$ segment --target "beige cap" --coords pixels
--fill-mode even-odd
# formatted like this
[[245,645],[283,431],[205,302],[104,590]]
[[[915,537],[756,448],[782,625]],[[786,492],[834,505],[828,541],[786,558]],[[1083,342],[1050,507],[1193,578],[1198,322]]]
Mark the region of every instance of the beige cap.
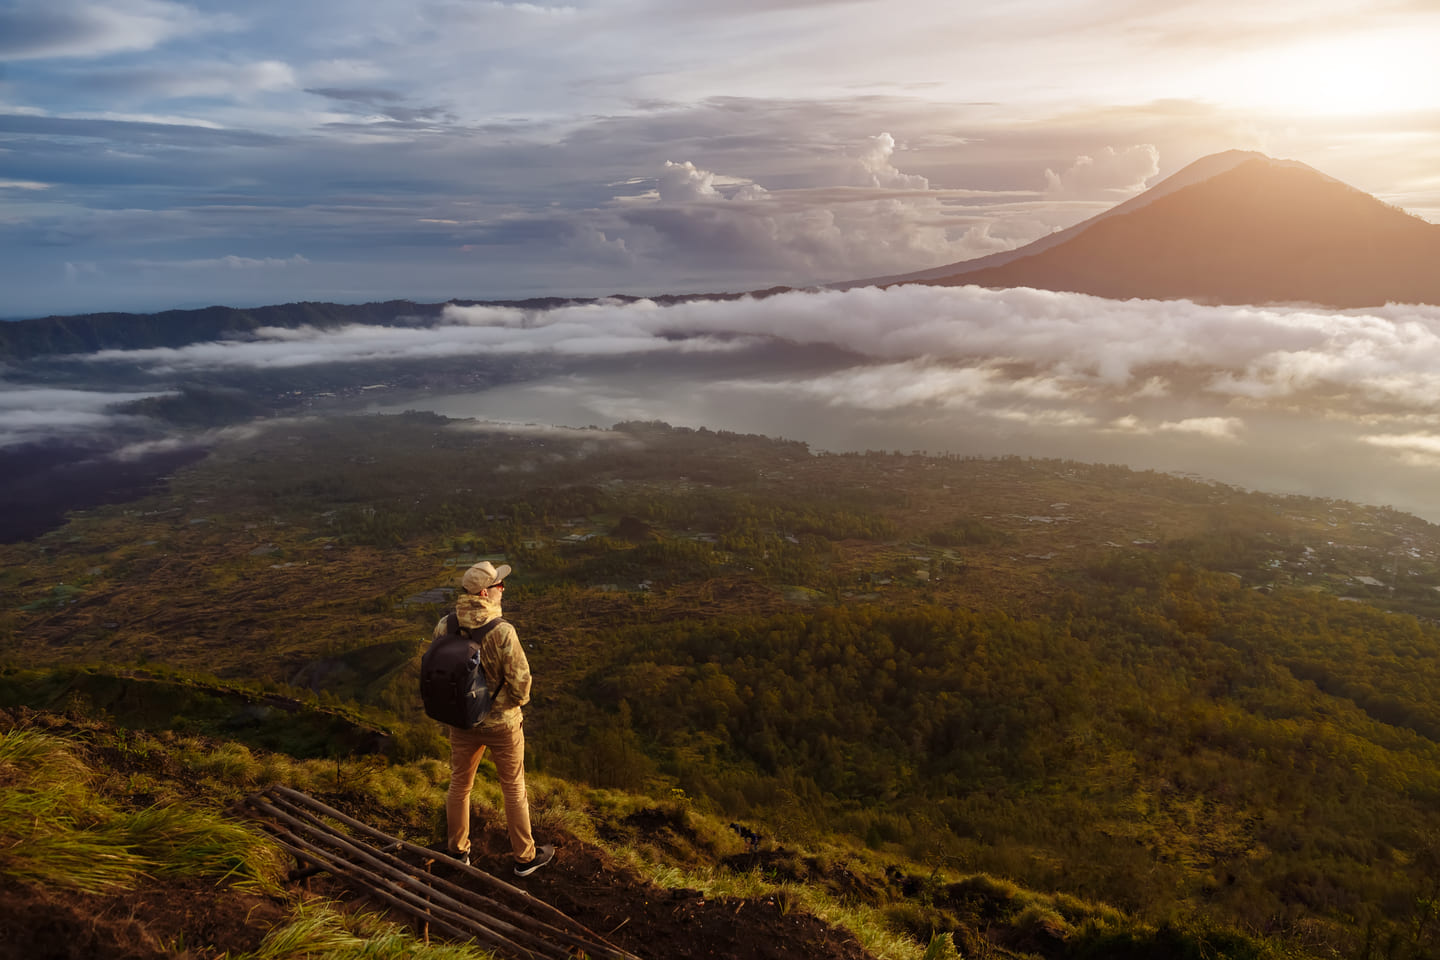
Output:
[[478,593],[503,580],[511,573],[512,569],[508,564],[503,564],[497,568],[488,561],[480,561],[469,568],[462,577],[462,585],[465,591],[471,593]]

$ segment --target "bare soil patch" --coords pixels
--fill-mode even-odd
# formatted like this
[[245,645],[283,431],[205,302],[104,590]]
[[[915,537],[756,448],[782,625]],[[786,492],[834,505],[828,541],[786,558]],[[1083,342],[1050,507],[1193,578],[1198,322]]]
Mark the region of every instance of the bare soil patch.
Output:
[[0,960],[148,960],[152,958],[213,958],[228,952],[253,951],[271,927],[287,918],[290,910],[282,903],[202,882],[149,882],[143,890],[101,896],[25,885],[0,884]]
[[871,960],[850,933],[832,927],[813,916],[792,908],[783,898],[743,899],[724,898],[708,899],[696,890],[668,890],[651,884],[620,865],[601,850],[571,838],[558,838],[556,859],[551,865],[523,880],[513,877],[508,839],[503,827],[491,826],[472,834],[472,863],[550,903],[621,948],[648,959],[726,957],[732,960]]

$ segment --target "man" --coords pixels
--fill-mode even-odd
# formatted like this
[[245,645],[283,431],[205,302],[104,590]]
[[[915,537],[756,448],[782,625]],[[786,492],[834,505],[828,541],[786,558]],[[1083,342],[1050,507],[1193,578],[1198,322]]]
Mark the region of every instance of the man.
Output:
[[[470,797],[478,765],[487,748],[491,751],[504,801],[507,827],[517,876],[528,876],[553,859],[555,847],[548,845],[537,847],[532,836],[524,772],[524,743],[522,706],[529,702],[531,683],[530,666],[513,627],[503,620],[486,633],[479,644],[480,661],[491,687],[499,686],[489,713],[474,730],[447,726],[451,747],[451,778],[446,801],[448,851],[456,860],[469,864],[469,829]],[[456,601],[456,615],[461,629],[472,630],[501,617],[501,601],[510,566],[481,561],[468,568],[462,579],[463,592]],[[445,634],[447,617],[442,617],[433,634],[437,639]]]

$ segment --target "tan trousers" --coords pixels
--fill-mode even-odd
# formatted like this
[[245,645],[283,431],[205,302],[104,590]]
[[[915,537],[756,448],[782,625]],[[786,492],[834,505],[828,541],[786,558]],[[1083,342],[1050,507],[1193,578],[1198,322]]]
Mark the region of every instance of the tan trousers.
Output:
[[512,728],[479,728],[471,730],[449,728],[451,748],[451,778],[446,801],[448,845],[451,852],[466,853],[470,850],[469,829],[471,792],[478,765],[488,747],[491,751],[504,801],[506,823],[514,857],[520,862],[534,859],[536,850],[532,835],[524,772],[524,737],[522,724]]

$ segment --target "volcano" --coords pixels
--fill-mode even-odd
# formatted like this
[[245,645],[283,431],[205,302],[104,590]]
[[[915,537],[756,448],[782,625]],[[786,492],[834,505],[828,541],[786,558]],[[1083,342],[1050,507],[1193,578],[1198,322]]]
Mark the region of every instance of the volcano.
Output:
[[1012,251],[870,282],[879,284],[916,283],[1034,288],[1084,293],[1114,299],[1184,299],[1213,304],[1310,304],[1340,308],[1374,306],[1390,302],[1440,304],[1440,225],[1432,224],[1298,162],[1273,159],[1257,153],[1233,151],[1204,158],[1138,196],[1080,224]]

